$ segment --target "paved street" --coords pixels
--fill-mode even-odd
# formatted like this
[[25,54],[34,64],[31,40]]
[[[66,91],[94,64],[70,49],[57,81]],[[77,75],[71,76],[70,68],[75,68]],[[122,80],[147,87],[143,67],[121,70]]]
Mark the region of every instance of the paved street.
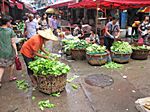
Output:
[[[38,90],[32,91],[31,86],[27,92],[18,89],[15,82],[8,82],[8,77],[9,71],[6,70],[3,80],[3,86],[0,90],[0,112],[41,112],[38,107],[38,101],[43,100],[49,99],[51,103],[55,104],[57,106],[52,109],[45,109],[45,112],[138,112],[135,108],[134,101],[139,98],[149,96],[150,94],[150,80],[149,82],[150,77],[149,72],[150,74],[150,59],[145,61],[136,61],[131,60],[129,64],[125,64],[123,70],[112,70],[97,66],[91,66],[85,61],[64,61],[72,67],[71,71],[68,75],[68,77],[72,77],[74,75],[80,76],[72,82],[80,87],[76,91],[72,88],[69,82],[66,87],[66,91],[62,92],[60,97],[54,97],[40,93]],[[114,82],[111,86],[108,86],[104,88],[92,86],[85,83],[85,77],[94,74],[98,74],[98,75],[102,74],[110,76],[113,78]],[[25,68],[23,71],[16,72],[18,79],[26,79],[30,84],[29,78],[26,74]],[[32,100],[32,96],[35,96],[35,100]],[[127,76],[127,78],[123,78],[123,76]]]

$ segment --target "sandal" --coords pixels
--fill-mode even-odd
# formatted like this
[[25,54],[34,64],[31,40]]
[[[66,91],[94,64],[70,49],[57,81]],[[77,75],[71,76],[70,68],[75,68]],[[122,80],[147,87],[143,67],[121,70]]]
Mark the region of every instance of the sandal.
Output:
[[13,77],[9,79],[10,82],[13,81],[17,80],[17,77]]

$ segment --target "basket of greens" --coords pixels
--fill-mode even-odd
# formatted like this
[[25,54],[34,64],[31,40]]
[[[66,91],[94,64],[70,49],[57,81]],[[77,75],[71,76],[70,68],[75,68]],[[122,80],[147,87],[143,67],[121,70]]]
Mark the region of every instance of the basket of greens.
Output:
[[74,48],[74,43],[78,42],[80,40],[77,38],[73,39],[64,39],[60,42],[62,42],[63,53],[67,55],[71,55],[71,49]]
[[86,59],[86,48],[88,47],[88,43],[84,40],[82,40],[74,42],[73,47],[71,49],[71,55],[73,59],[78,60],[82,60]]
[[67,64],[66,66],[65,64],[58,61],[51,60],[47,59],[40,58],[32,62],[30,62],[29,67],[34,73],[34,74],[37,78],[38,87],[41,92],[49,94],[56,92],[60,92],[64,90],[66,83],[67,74],[70,70],[70,68]]
[[131,58],[133,59],[142,60],[146,60],[148,57],[150,49],[150,47],[146,45],[141,45],[143,46],[132,46],[133,54],[132,52]]
[[86,53],[86,58],[89,64],[94,65],[102,65],[106,63],[107,63],[108,55],[107,51],[105,46],[101,46],[96,44],[94,44],[90,45],[88,48],[87,46]]
[[127,42],[119,41],[115,42],[114,42],[111,48],[112,60],[119,63],[125,63],[129,62],[132,52],[132,48],[131,45]]

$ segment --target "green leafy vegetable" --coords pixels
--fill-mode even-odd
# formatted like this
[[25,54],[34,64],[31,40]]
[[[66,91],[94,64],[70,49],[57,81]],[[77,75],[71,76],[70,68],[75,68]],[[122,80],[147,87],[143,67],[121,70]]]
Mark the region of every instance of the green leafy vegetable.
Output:
[[39,101],[38,105],[41,110],[43,111],[45,107],[46,108],[54,108],[56,106],[53,104],[49,102],[51,101],[47,100],[44,100],[46,101]]
[[67,74],[70,70],[70,68],[67,64],[66,66],[65,64],[58,61],[53,61],[48,59],[40,58],[34,61],[29,63],[29,67],[32,71],[33,69],[34,74],[38,76],[38,75],[42,75],[46,76],[51,75],[58,76],[63,74]]
[[58,92],[50,94],[51,96],[56,97],[60,97],[60,92]]
[[150,50],[150,46],[144,45],[140,46],[132,46],[132,49],[137,50]]
[[28,90],[29,86],[28,83],[24,80],[17,80],[16,82],[18,89],[22,90],[26,90],[24,91]]
[[75,75],[69,79],[67,79],[67,82],[70,83],[75,79],[79,77],[80,76]]
[[78,89],[78,86],[74,84],[71,84],[72,88],[74,89]]
[[35,100],[35,96],[32,96],[32,100]]
[[64,51],[67,52],[68,50],[75,49],[86,49],[88,47],[88,43],[84,40],[78,40],[80,39],[76,40],[69,40],[65,43],[64,47]]
[[90,45],[90,46],[86,48],[87,53],[90,54],[101,54],[106,53],[106,47],[105,46],[101,46],[96,44],[94,44]]
[[131,45],[127,42],[117,41],[118,42],[114,42],[111,48],[111,51],[114,52],[124,54],[128,53],[132,53],[132,49]]
[[106,64],[103,66],[109,69],[118,69],[123,68],[123,65],[115,63],[116,62],[110,62]]

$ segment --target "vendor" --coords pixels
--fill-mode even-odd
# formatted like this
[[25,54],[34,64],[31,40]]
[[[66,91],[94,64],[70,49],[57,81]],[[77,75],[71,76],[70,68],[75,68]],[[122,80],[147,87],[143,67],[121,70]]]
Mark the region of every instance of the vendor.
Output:
[[50,29],[46,29],[48,30],[39,30],[37,35],[32,36],[28,41],[26,41],[22,47],[20,52],[22,53],[25,63],[26,63],[28,75],[30,76],[33,86],[36,85],[36,81],[33,75],[33,71],[28,68],[29,64],[29,62],[33,61],[35,56],[37,56],[43,58],[49,58],[48,56],[44,56],[38,53],[39,50],[43,51],[45,54],[49,54],[50,53],[46,51],[43,47],[45,45],[46,41],[51,40],[56,41],[58,40],[56,36],[55,37]]
[[138,29],[142,38],[144,39],[144,44],[150,44],[148,43],[148,39],[150,36],[150,21],[149,16],[145,16],[144,19],[144,21],[140,24]]
[[84,37],[84,31],[82,29],[82,25],[78,25],[74,30],[73,32],[73,36],[77,36],[81,39],[85,38]]
[[91,30],[89,38],[90,39],[90,43],[95,44],[93,43],[98,44],[100,44],[100,40],[98,35],[94,33],[96,32],[93,30]]
[[110,46],[111,48],[113,41],[114,43],[114,40],[120,36],[120,30],[119,21],[118,23],[119,18],[118,17],[114,17],[113,16],[112,21],[108,22],[105,28],[105,29],[104,44],[108,50],[110,50]]

